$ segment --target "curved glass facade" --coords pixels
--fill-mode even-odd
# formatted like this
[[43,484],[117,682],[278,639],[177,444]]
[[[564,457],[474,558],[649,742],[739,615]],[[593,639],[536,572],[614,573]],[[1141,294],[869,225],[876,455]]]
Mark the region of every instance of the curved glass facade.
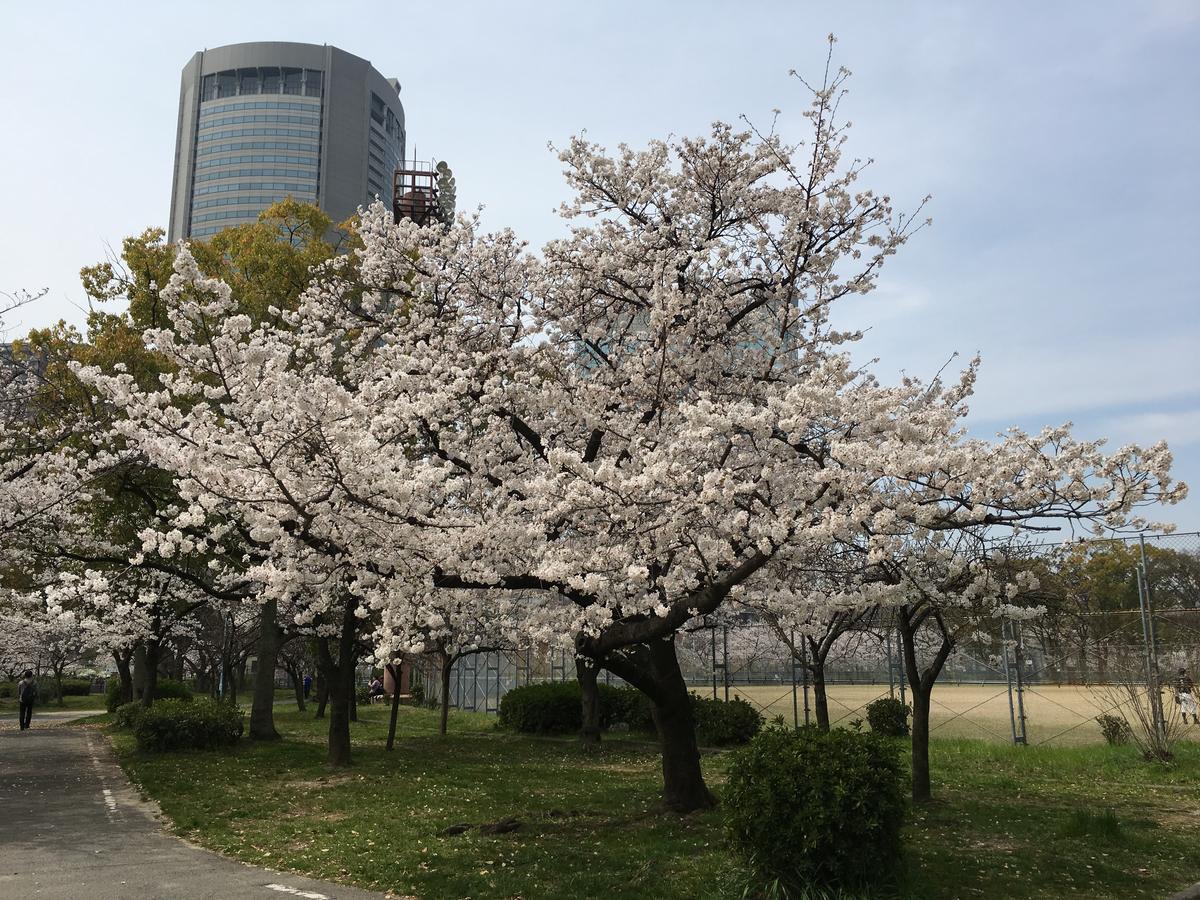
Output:
[[[201,98],[196,135],[197,170],[191,190],[192,225],[193,236],[255,221],[262,208],[289,196],[304,202],[317,203],[321,138],[323,73],[319,70],[260,67],[204,75],[201,85]],[[247,168],[246,162],[268,161],[268,155],[249,156],[239,151],[248,149],[286,149],[294,152],[288,156],[270,155],[271,168]],[[283,148],[278,141],[244,141],[240,138],[288,138]],[[232,207],[217,213],[206,211],[215,207]],[[219,219],[219,226],[201,224]],[[265,180],[247,181],[251,176]],[[285,93],[284,87],[298,87]]]

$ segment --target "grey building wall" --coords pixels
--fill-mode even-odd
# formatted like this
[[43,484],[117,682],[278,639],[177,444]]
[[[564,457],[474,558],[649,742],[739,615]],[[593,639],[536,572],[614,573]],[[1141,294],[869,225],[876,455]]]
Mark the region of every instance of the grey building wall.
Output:
[[404,113],[397,80],[384,78],[369,62],[332,46],[281,42],[255,42],[220,47],[196,53],[182,71],[168,239],[209,236],[222,228],[255,220],[260,210],[286,196],[316,203],[337,222],[349,216],[377,194],[390,203],[392,173],[405,154]]

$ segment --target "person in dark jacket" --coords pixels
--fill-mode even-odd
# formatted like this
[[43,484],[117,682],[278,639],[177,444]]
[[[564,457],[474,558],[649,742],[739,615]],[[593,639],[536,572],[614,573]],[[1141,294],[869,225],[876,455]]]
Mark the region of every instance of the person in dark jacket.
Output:
[[27,730],[30,726],[33,706],[37,698],[38,689],[31,670],[26,670],[18,684],[17,690],[19,703],[19,720],[20,730]]

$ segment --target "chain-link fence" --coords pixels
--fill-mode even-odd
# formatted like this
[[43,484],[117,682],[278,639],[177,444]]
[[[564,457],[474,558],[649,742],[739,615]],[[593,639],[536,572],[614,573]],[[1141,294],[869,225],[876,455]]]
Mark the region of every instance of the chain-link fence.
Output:
[[[1135,688],[1158,704],[1152,715],[1164,721],[1185,712],[1183,694],[1200,667],[1200,532],[1074,542],[1034,548],[1025,561],[1039,578],[1042,615],[1016,620],[1000,619],[959,639],[932,692],[931,735],[1034,744],[1088,743],[1103,740],[1097,717],[1119,713]],[[694,693],[719,699],[741,698],[755,706],[769,721],[779,716],[796,726],[817,720],[817,687],[810,646],[804,635],[775,628],[749,613],[700,620],[677,638],[677,650],[686,680]],[[881,609],[858,618],[833,643],[821,669],[828,720],[835,727],[864,717],[868,703],[883,697],[910,699],[898,634],[889,610]],[[452,666],[450,704],[458,709],[496,713],[503,693],[524,683],[575,679],[574,658],[568,651],[527,649],[466,655]],[[430,702],[441,694],[435,667],[425,661],[414,668],[414,679]],[[1184,736],[1200,738],[1194,718]],[[615,685],[621,681],[605,671],[601,679]]]

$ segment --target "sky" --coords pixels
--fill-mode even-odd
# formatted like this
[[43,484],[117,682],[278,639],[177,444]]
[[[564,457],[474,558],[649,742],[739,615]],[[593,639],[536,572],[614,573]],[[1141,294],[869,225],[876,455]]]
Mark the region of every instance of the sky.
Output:
[[854,124],[850,153],[875,160],[861,183],[891,196],[898,209],[913,209],[927,193],[932,221],[884,268],[878,290],[839,309],[835,324],[869,329],[852,354],[890,382],[903,372],[925,378],[980,353],[983,364],[970,420],[972,433],[987,437],[1013,424],[1028,429],[1071,421],[1082,438],[1108,437],[1112,444],[1170,442],[1178,478],[1195,485],[1195,496],[1153,517],[1200,531],[1200,4],[1192,0],[979,4],[935,2],[548,2],[213,2],[202,3],[2,3],[6,49],[0,67],[0,292],[47,289],[46,297],[8,322],[10,336],[63,319],[81,325],[87,308],[77,271],[148,226],[167,224],[181,68],[196,50],[244,41],[281,40],[334,44],[401,80],[410,155],[448,160],[456,173],[459,210],[482,208],[486,227],[509,226],[536,248],[565,228],[555,209],[567,196],[553,149],[581,131],[605,146],[706,133],[716,120],[768,125],[776,107],[784,137],[802,137],[805,95],[788,70],[819,79],[830,33],[836,34],[835,62],[854,72],[843,109]]

